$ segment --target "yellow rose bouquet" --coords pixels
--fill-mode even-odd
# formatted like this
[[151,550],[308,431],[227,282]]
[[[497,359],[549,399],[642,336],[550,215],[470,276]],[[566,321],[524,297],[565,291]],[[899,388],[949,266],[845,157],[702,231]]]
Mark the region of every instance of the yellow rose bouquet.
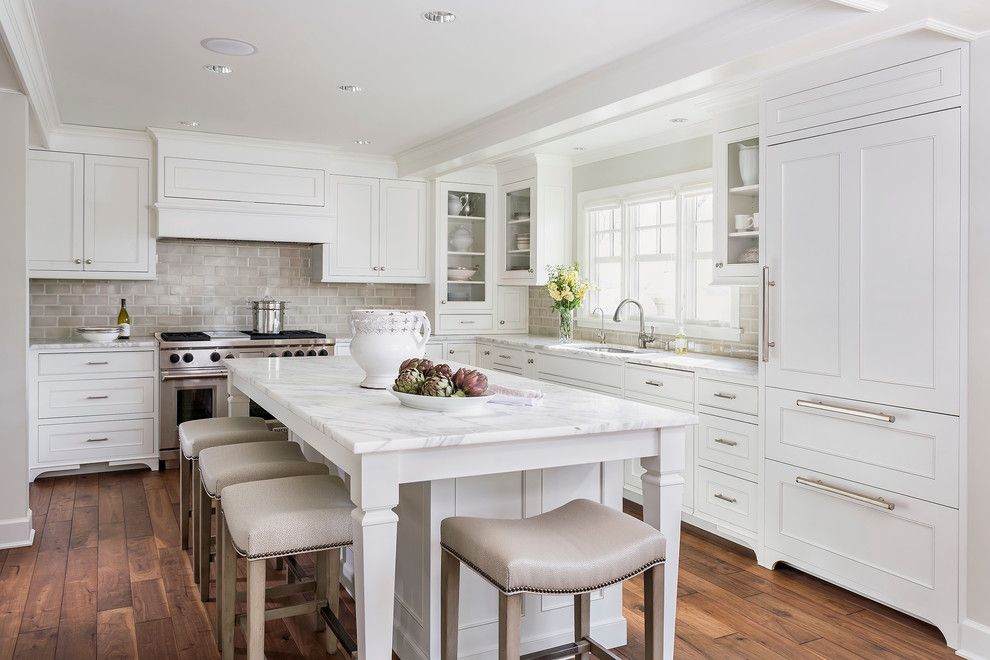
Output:
[[568,342],[573,339],[574,325],[574,312],[581,306],[586,295],[592,286],[591,282],[580,275],[578,263],[567,265],[548,266],[548,277],[547,290],[552,300],[552,308],[560,314],[560,338],[562,342]]

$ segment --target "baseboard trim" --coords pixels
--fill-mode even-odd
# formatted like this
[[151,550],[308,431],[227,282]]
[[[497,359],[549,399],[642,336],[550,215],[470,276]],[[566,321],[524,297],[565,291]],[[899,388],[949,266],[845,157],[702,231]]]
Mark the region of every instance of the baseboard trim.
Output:
[[32,525],[32,513],[29,508],[25,517],[0,520],[0,549],[23,547],[32,545],[34,538],[35,532]]
[[968,619],[960,625],[961,632],[960,645],[957,655],[970,660],[990,660],[990,626]]

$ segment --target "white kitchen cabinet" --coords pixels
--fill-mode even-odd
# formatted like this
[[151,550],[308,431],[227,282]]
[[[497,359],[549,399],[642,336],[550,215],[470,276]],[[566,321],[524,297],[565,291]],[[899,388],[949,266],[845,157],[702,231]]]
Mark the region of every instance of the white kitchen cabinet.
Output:
[[425,182],[380,179],[367,177],[333,176],[330,182],[330,202],[333,242],[314,246],[312,260],[313,278],[323,282],[366,282],[425,283],[429,279],[426,186]]
[[470,365],[477,365],[476,343],[472,342],[446,342],[445,347],[446,352],[445,361],[459,362]]
[[772,146],[767,149],[766,239],[770,286],[766,312],[769,316],[769,347],[766,381],[768,386],[952,414],[960,412],[961,221],[960,216],[961,117],[959,109],[952,109]]
[[294,206],[323,207],[325,202],[325,171],[321,169],[282,166],[165,156],[162,163],[164,188],[163,193],[165,198],[171,198]]
[[497,290],[497,303],[496,307],[498,320],[496,330],[507,332],[526,332],[528,328],[529,294],[528,288],[523,286],[499,286]]
[[27,209],[29,276],[39,278],[62,278],[149,279],[155,276],[155,239],[152,233],[149,209],[149,168],[147,159],[31,150],[28,157]]
[[[759,126],[753,125],[714,134],[713,141],[714,194],[713,199],[713,284],[755,285],[759,283],[760,269],[758,254],[760,232],[759,227],[760,192],[759,173]],[[751,172],[742,173],[743,168],[740,162],[742,151],[747,151],[755,163],[755,181]],[[753,217],[753,222],[737,227],[735,220],[736,215]]]

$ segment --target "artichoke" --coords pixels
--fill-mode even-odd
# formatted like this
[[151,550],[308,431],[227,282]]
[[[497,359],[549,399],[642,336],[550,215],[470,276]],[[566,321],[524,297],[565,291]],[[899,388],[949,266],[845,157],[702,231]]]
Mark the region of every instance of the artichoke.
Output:
[[434,376],[426,379],[421,388],[419,393],[425,396],[444,397],[448,397],[452,396],[455,390],[454,386],[449,378],[442,376]]
[[433,363],[431,360],[423,358],[410,358],[403,361],[400,366],[400,372],[407,369],[416,369],[425,374],[431,369],[433,368]]
[[412,368],[410,369],[403,369],[399,374],[394,383],[394,389],[399,392],[414,394],[419,394],[426,378],[418,369]]
[[425,372],[426,377],[441,376],[445,377],[449,379],[453,377],[453,372],[450,366],[446,364],[436,364],[429,371]]
[[466,396],[473,397],[484,395],[488,387],[488,380],[486,375],[479,371],[475,370],[469,370],[461,368],[454,375],[453,382],[457,390],[463,391]]

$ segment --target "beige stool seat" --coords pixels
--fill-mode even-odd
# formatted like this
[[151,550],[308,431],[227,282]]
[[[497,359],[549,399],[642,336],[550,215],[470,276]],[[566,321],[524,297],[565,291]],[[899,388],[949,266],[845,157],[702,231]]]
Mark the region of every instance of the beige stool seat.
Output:
[[208,447],[199,453],[199,467],[203,487],[211,498],[216,498],[225,487],[241,483],[296,476],[325,475],[329,472],[327,466],[321,463],[308,462],[298,444],[284,440]]
[[342,547],[353,543],[351,512],[354,506],[346,488],[339,478],[326,475],[313,475],[274,479],[231,485],[221,490],[221,499],[225,522],[235,551],[250,560],[291,555]]
[[441,545],[477,571],[505,594],[523,592],[572,594],[592,591],[627,579],[665,560],[666,540],[657,529],[621,512],[585,499],[577,499],[547,513],[520,520],[510,520],[464,517],[447,518],[441,522]]
[[[183,456],[188,459],[198,459],[199,452],[206,448],[238,443],[264,441],[274,439],[288,439],[285,434],[267,430],[267,426],[261,418],[239,417],[235,418],[219,418],[208,420],[197,420],[193,422],[187,422],[179,426],[180,446]],[[214,422],[209,426],[196,426],[190,429],[188,425],[199,425],[202,422]],[[232,420],[255,420],[243,422],[236,422]]]

